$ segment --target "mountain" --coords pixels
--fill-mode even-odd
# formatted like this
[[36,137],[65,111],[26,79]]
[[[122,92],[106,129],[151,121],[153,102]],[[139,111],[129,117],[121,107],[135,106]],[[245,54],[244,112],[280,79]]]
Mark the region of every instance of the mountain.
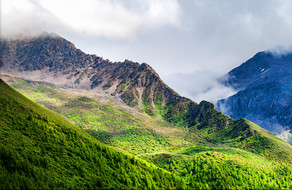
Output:
[[0,71],[27,79],[50,82],[62,87],[80,89],[86,90],[113,99],[116,103],[130,106],[152,117],[162,118],[166,121],[178,126],[182,126],[195,129],[204,133],[209,137],[204,137],[211,143],[219,143],[228,136],[228,141],[234,143],[248,140],[249,138],[253,138],[254,131],[245,121],[241,120],[236,121],[216,110],[214,105],[208,102],[204,101],[198,104],[184,97],[180,96],[165,84],[154,70],[146,63],[141,64],[126,60],[123,62],[111,62],[95,55],[89,55],[76,48],[72,43],[54,34],[46,34],[40,37],[17,40],[1,40],[1,56],[2,64]]
[[[1,40],[1,77],[11,85],[26,96],[49,109],[61,115],[92,136],[106,144],[127,153],[135,154],[139,158],[153,163],[174,174],[179,175],[190,189],[239,188],[271,189],[291,187],[291,174],[292,150],[291,146],[255,124],[245,119],[235,120],[217,111],[212,103],[204,101],[198,104],[184,97],[180,96],[166,85],[155,71],[147,64],[141,64],[126,60],[122,62],[111,62],[95,55],[88,55],[79,50],[71,43],[56,35],[47,34],[41,37],[9,41]],[[185,186],[178,178],[173,181],[175,187]],[[146,184],[156,184],[154,179],[151,183]],[[25,122],[20,120],[20,125]],[[108,159],[114,162],[113,158]]]
[[0,122],[1,126],[0,131],[1,140],[0,149],[0,189],[27,189],[70,188],[74,189],[87,188],[114,189],[137,188],[142,189],[146,188],[150,189],[155,188],[174,188],[183,185],[183,181],[179,178],[153,165],[138,159],[133,156],[119,152],[101,143],[76,127],[63,118],[41,107],[27,99],[9,86],[0,78]]
[[231,96],[226,99],[218,101],[217,106],[219,110],[235,119],[246,118],[268,130],[280,136],[287,141],[292,143],[292,134],[291,136],[292,128],[292,53],[280,54],[276,54],[269,52],[259,52],[253,57],[238,67],[229,72],[224,78],[228,78],[222,81],[226,86],[234,88],[238,91],[235,95]]
[[155,117],[160,116],[164,119],[174,124],[186,126],[197,126],[201,128],[212,125],[219,129],[226,127],[234,123],[230,118],[223,115],[215,109],[214,105],[208,102],[204,101],[198,104],[184,97],[180,96],[165,84],[154,70],[146,63],[141,64],[126,60],[123,62],[111,62],[95,55],[89,55],[76,48],[73,44],[58,36],[50,34],[36,38],[21,40],[8,41],[4,40],[1,41],[1,55],[2,65],[0,69],[1,72],[15,75],[26,79],[50,82],[60,86],[91,91],[110,97],[116,101],[141,110],[151,116]]

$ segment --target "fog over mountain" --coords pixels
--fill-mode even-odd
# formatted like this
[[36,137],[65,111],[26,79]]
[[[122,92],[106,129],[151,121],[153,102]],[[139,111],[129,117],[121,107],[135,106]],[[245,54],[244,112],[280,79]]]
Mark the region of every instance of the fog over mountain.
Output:
[[276,49],[281,51],[290,49],[292,44],[292,2],[287,0],[268,0],[264,3],[260,1],[234,1],[228,0],[220,1],[202,1],[154,0],[124,1],[90,0],[86,1],[74,0],[1,0],[1,37],[12,38],[30,35],[37,35],[45,31],[56,33],[71,41],[87,53],[96,54],[112,61],[122,61],[126,59],[141,63],[145,62],[152,66],[159,74],[163,80],[179,93],[198,102],[204,99],[214,102],[219,99],[228,97],[234,92],[228,88],[224,88],[217,83],[216,79],[242,63],[259,51]]

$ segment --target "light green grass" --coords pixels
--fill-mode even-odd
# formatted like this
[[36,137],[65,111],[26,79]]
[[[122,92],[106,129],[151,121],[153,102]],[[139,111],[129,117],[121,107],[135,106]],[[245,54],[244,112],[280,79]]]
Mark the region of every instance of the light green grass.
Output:
[[259,126],[248,120],[244,120],[251,126],[252,126],[253,129],[259,132],[266,137],[270,139],[275,143],[282,147],[283,149],[291,154],[292,154],[292,152],[291,145],[288,143],[282,140],[274,135],[270,132],[264,129]]

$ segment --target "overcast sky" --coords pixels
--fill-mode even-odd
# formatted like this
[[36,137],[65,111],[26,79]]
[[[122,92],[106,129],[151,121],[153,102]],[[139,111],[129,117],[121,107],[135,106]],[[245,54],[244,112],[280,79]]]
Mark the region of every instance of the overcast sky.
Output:
[[126,59],[141,63],[145,62],[152,66],[168,85],[181,94],[198,102],[204,100],[214,101],[233,93],[230,89],[220,86],[215,79],[252,57],[255,53],[265,50],[289,50],[292,46],[292,1],[287,0],[179,0],[40,0],[1,0],[1,37],[9,37],[23,35],[34,35],[43,31],[54,32],[74,43],[77,47],[87,53],[95,54],[114,61],[122,61]]

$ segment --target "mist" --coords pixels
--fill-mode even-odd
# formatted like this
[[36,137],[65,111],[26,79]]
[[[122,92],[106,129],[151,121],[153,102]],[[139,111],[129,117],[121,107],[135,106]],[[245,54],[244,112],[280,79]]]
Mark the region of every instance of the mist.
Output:
[[[169,76],[169,78],[166,78],[170,87],[176,87],[176,90],[180,92],[181,95],[189,98],[198,103],[203,100],[209,101],[215,104],[218,100],[226,98],[233,95],[238,92],[232,88],[224,86],[219,80],[222,76],[218,73],[211,72],[206,70],[204,71],[199,71],[187,74],[174,74]],[[181,80],[177,80],[178,77]]]

